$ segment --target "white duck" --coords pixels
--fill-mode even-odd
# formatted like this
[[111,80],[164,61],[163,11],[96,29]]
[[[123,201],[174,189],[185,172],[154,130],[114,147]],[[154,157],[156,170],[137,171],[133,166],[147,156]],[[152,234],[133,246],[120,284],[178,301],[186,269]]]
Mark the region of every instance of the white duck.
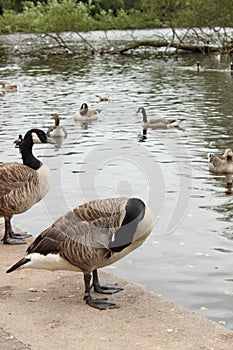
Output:
[[55,125],[54,126],[50,126],[47,131],[47,135],[50,137],[59,137],[66,138],[67,136],[67,132],[64,126],[60,125],[60,118],[58,114],[56,113],[52,114],[51,115],[51,119],[54,119],[55,123]]

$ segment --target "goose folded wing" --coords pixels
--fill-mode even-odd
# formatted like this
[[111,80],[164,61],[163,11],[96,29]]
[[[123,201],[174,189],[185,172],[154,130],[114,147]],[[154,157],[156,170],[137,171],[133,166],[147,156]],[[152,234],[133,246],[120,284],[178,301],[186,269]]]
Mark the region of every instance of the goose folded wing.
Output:
[[124,205],[121,204],[127,201],[123,199],[119,202],[102,200],[98,201],[94,201],[78,206],[61,217],[53,223],[50,227],[43,231],[29,247],[28,249],[28,253],[32,253],[37,252],[42,254],[55,253],[61,252],[61,248],[68,245],[73,247],[73,250],[79,250],[80,246],[88,246],[92,249],[95,248],[99,249],[101,248],[108,249],[110,240],[112,236],[120,226],[124,218],[125,212]]
[[216,167],[220,166],[225,165],[227,161],[226,158],[227,157],[221,156],[211,155],[210,160],[211,164]]
[[7,195],[13,194],[14,191],[25,188],[36,181],[38,181],[37,173],[32,169],[22,164],[18,163],[6,163],[0,166],[0,197]]

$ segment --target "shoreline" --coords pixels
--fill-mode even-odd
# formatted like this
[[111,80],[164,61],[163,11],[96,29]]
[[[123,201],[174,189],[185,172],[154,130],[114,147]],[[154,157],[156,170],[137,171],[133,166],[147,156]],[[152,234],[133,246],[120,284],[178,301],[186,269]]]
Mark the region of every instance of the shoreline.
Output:
[[[232,350],[233,331],[173,303],[149,291],[145,290],[143,286],[129,283],[106,272],[100,271],[100,279],[102,283],[118,283],[124,290],[108,297],[119,305],[119,308],[105,310],[101,311],[90,307],[83,301],[84,291],[83,275],[79,273],[66,271],[19,270],[7,275],[6,270],[19,259],[23,257],[27,245],[1,245],[0,290],[1,317],[0,322],[0,350],[24,349],[37,350],[59,350],[64,348],[68,350],[87,349],[105,350],[122,348],[128,350],[134,349],[159,350]],[[26,240],[30,243],[34,238]]]

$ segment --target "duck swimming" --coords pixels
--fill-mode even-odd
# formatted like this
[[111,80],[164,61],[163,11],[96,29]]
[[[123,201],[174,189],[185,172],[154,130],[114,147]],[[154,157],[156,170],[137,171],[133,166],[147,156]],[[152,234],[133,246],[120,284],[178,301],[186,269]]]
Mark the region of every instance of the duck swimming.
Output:
[[209,169],[212,172],[217,173],[228,174],[233,173],[233,153],[231,149],[226,149],[223,155],[224,156],[218,155],[216,155],[212,153],[208,153]]
[[66,138],[67,136],[67,132],[64,126],[60,125],[60,118],[58,114],[56,113],[52,114],[51,115],[51,119],[54,119],[55,123],[55,125],[48,128],[47,135],[50,137],[61,137]]
[[98,97],[100,101],[108,101],[108,103],[111,99],[112,98],[108,95],[96,95],[96,97]]
[[0,81],[0,85],[2,85],[2,88],[0,90],[2,93],[9,92],[16,92],[18,89],[17,85],[5,85],[7,84],[3,81]]

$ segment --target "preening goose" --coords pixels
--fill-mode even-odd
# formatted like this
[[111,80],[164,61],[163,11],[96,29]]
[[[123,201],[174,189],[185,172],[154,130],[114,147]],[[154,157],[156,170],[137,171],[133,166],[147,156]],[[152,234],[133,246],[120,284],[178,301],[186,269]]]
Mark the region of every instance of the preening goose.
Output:
[[233,173],[233,153],[231,149],[226,149],[223,156],[216,155],[212,153],[208,153],[209,169],[212,172],[226,174]]
[[[141,245],[151,232],[154,224],[152,214],[148,206],[145,205],[143,201],[137,198],[129,198],[121,197],[90,201],[76,207],[57,220],[48,228],[42,232],[28,248],[26,256],[13,265],[7,272],[11,272],[19,268],[27,268],[55,270],[70,270],[84,273],[85,292],[84,299],[88,305],[100,309],[106,309],[116,304],[107,299],[96,299],[92,298],[90,292],[92,285],[97,293],[110,294],[115,293],[123,289],[112,286],[101,286],[98,279],[97,269],[111,264],[117,261]],[[91,285],[91,273],[93,278]]]
[[4,163],[0,165],[0,216],[5,218],[5,231],[3,239],[3,244],[21,244],[26,242],[22,239],[29,235],[20,235],[14,233],[11,224],[11,220],[13,215],[22,213],[26,211],[45,196],[50,186],[50,171],[48,167],[40,162],[32,153],[33,144],[38,143],[46,143],[51,142],[43,131],[38,129],[30,129],[25,135],[19,145],[20,151],[22,156],[23,164],[14,162]]
[[142,112],[143,117],[142,126],[144,128],[162,129],[166,129],[172,127],[178,127],[180,123],[183,120],[177,120],[169,118],[157,118],[148,120],[147,117],[146,112],[144,107],[140,107],[137,112],[138,113]]
[[112,98],[108,95],[96,95],[96,97],[98,97],[100,101],[108,101],[108,103],[111,99]]
[[94,121],[98,119],[98,113],[102,112],[101,111],[101,109],[96,109],[94,110],[89,108],[87,104],[85,103],[83,103],[79,111],[75,113],[74,118],[75,121],[88,122]]
[[60,118],[58,114],[56,113],[52,114],[51,115],[51,119],[54,119],[55,123],[55,125],[48,128],[47,135],[50,137],[61,137],[66,138],[67,136],[67,132],[64,126],[59,125],[60,123]]
[[18,89],[17,85],[5,85],[7,84],[3,81],[0,81],[0,85],[2,85],[1,92],[5,93],[6,92],[16,92]]

